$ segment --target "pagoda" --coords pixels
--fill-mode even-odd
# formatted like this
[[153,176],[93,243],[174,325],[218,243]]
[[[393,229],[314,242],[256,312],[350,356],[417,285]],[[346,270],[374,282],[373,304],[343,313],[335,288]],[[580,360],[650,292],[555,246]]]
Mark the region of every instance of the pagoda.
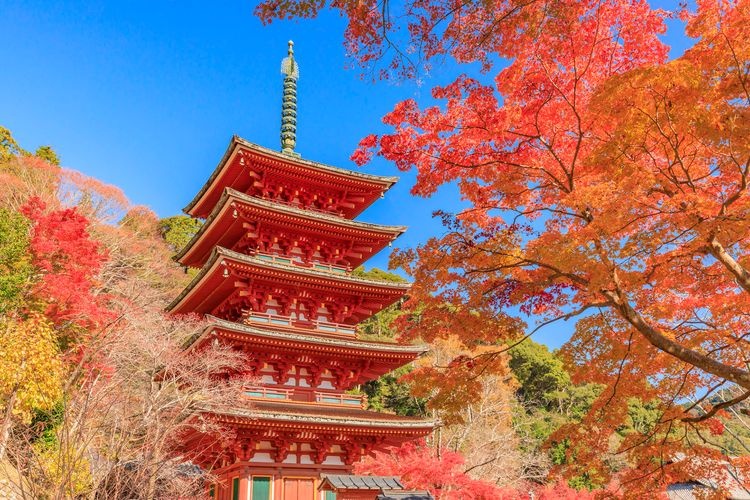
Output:
[[331,499],[334,492],[319,492],[321,474],[348,474],[364,454],[430,434],[433,422],[366,410],[364,397],[346,391],[404,365],[425,352],[423,347],[359,340],[355,325],[402,298],[410,285],[356,277],[351,271],[390,243],[406,229],[352,220],[394,185],[396,179],[345,170],[302,159],[294,150],[296,139],[296,86],[299,72],[290,41],[288,57],[282,62],[283,85],[281,153],[234,137],[214,172],[184,212],[206,222],[176,258],[183,265],[200,269],[192,281],[168,308],[173,314],[197,313],[207,318],[208,326],[190,342],[189,349],[198,349],[207,342],[223,342],[246,354],[246,373],[258,382],[238,395],[235,407],[206,409],[206,415],[232,431],[218,440],[195,431],[183,442],[199,466],[210,470],[220,480],[209,488],[209,495],[220,500],[298,500]]

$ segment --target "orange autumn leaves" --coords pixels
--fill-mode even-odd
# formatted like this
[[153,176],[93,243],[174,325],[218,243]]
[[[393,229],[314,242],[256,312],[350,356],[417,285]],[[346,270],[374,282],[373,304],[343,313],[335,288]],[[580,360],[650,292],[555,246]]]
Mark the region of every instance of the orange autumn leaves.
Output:
[[[461,2],[434,0],[381,7],[377,2],[330,3],[349,18],[346,46],[366,71],[380,61],[383,77],[428,75],[431,61],[479,62],[490,77],[458,75],[452,83],[431,89],[436,105],[424,106],[412,98],[398,104],[383,120],[393,132],[365,138],[353,157],[360,165],[376,154],[417,175],[412,193],[429,197],[445,184],[455,184],[469,207],[459,214],[442,213],[447,232],[414,250],[396,253],[393,262],[416,277],[409,304],[415,315],[401,320],[406,337],[432,340],[457,335],[464,345],[474,348],[511,342],[538,326],[564,320],[576,321],[576,331],[563,350],[576,379],[605,386],[585,422],[555,437],[576,443],[567,456],[606,480],[613,471],[604,461],[605,451],[614,451],[627,458],[630,471],[619,480],[640,487],[685,476],[701,456],[715,460],[721,447],[710,438],[721,431],[718,390],[737,387],[740,399],[750,392],[747,337],[750,327],[750,197],[747,190],[750,171],[750,2],[699,0],[694,12],[679,12],[695,45],[673,61],[667,61],[668,48],[661,39],[668,14],[641,1]],[[628,402],[632,397],[656,406],[658,417],[653,426],[618,440],[614,433],[626,423]],[[260,17],[314,16],[327,2],[263,2]],[[467,375],[464,362],[446,366],[442,380],[425,373],[435,383],[456,385],[449,373]]]

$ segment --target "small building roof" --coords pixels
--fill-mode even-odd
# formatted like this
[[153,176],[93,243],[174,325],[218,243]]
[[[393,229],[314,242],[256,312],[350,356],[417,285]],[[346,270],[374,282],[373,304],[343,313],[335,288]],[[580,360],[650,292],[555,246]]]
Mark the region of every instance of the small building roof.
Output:
[[344,490],[402,490],[403,486],[400,482],[398,477],[394,476],[377,476],[355,475],[322,474],[319,490],[331,490],[335,491]]

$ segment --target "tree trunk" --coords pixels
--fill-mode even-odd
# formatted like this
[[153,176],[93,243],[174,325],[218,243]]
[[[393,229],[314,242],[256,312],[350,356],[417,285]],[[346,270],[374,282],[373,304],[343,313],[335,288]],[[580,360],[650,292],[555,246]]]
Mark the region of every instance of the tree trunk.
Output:
[[0,429],[0,460],[2,460],[5,456],[7,445],[9,439],[12,422],[13,410],[16,400],[19,386],[17,383],[12,391],[5,408],[3,420]]

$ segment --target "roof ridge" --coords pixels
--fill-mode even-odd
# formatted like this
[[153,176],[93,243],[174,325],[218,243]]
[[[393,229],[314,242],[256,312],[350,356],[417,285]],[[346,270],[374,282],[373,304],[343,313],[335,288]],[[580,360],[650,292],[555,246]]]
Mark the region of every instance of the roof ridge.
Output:
[[341,274],[332,272],[306,268],[258,259],[220,246],[215,246],[205,264],[174,300],[166,307],[166,311],[171,311],[181,302],[209,271],[220,257],[227,257],[249,265],[255,265],[262,268],[286,271],[309,276],[314,276],[357,284],[388,288],[394,290],[408,291],[412,284],[408,282],[402,283],[380,280],[367,279],[347,274]]
[[206,193],[214,181],[220,174],[238,145],[260,154],[268,155],[277,160],[290,164],[325,171],[331,174],[359,178],[360,180],[374,182],[385,186],[384,191],[388,190],[398,181],[398,177],[390,176],[382,176],[349,170],[295,157],[255,144],[236,135],[233,135],[225,152],[215,168],[193,199],[183,209],[183,213],[189,213],[198,203]]
[[387,225],[362,221],[351,219],[332,213],[321,211],[316,211],[297,207],[287,204],[252,196],[237,190],[226,186],[223,190],[229,195],[251,203],[264,206],[283,211],[292,212],[318,219],[332,220],[343,225],[351,225],[357,227],[369,227],[376,230],[381,229],[387,232],[406,231],[409,227],[403,226]]

